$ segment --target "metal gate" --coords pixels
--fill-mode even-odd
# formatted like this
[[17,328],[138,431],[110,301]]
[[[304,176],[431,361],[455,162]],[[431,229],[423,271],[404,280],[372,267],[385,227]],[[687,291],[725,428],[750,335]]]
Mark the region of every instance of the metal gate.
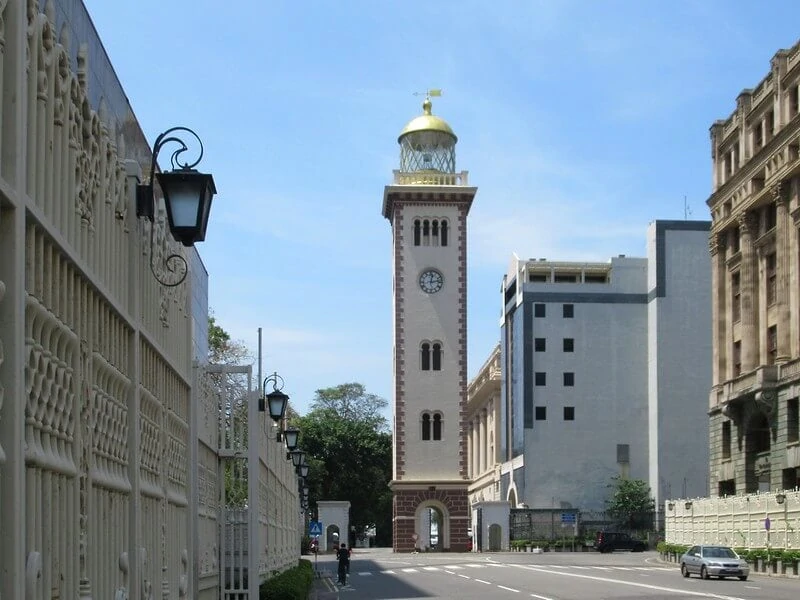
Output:
[[[253,512],[248,509],[254,505],[249,488],[249,477],[248,423],[257,420],[257,415],[251,415],[255,401],[252,385],[252,366],[210,365],[206,369],[210,386],[216,396],[218,419],[218,439],[219,523],[219,597],[223,600],[247,600],[250,596],[250,573],[256,571],[250,564],[253,557],[251,552],[250,519]],[[252,580],[257,583],[259,579],[256,573]]]

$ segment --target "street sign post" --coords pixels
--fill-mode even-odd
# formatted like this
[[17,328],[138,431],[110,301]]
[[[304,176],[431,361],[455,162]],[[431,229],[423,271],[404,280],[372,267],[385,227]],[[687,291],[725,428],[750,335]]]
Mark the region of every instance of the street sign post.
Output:
[[322,534],[322,523],[318,521],[309,521],[309,536],[318,536]]

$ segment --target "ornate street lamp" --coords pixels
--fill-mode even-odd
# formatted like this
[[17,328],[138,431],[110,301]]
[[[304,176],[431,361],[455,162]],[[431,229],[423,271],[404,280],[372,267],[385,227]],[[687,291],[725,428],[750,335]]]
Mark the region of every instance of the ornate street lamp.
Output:
[[304,463],[305,464],[302,464],[298,467],[299,475],[304,478],[308,477],[309,469],[309,465]]
[[293,466],[297,468],[302,464],[304,456],[304,452],[300,450],[295,450],[289,453],[289,457],[291,458]]
[[[283,380],[276,372],[264,379],[262,388],[264,392],[264,396],[259,399],[259,411],[264,412],[268,409],[270,416],[276,423],[281,420],[284,416],[288,402],[289,396],[285,394],[281,391],[284,384]],[[273,383],[273,389],[271,393],[266,393],[267,383]]]
[[[158,180],[159,186],[163,194],[169,227],[173,238],[187,247],[193,246],[195,242],[204,240],[210,212],[211,203],[216,190],[212,175],[201,173],[194,169],[203,157],[203,147],[202,142],[195,132],[185,127],[173,127],[158,136],[153,147],[151,163],[148,183],[137,185],[136,208],[136,216],[149,219],[152,224],[155,216],[154,178]],[[163,285],[169,287],[177,286],[184,281],[188,272],[188,265],[182,255],[174,254],[167,256],[164,262],[170,272],[181,272],[179,279],[171,282],[162,279],[156,272],[153,248],[155,227],[151,225],[151,270],[155,278]],[[189,149],[186,144],[180,137],[171,134],[178,131],[187,132],[199,142],[199,157],[193,162],[180,162],[180,155]],[[171,156],[172,171],[156,172],[157,160],[161,148],[168,143],[176,143],[180,146]],[[183,264],[183,269],[172,267],[173,261]]]
[[290,452],[296,450],[297,448],[300,430],[295,427],[289,427],[283,431],[283,436],[287,450]]

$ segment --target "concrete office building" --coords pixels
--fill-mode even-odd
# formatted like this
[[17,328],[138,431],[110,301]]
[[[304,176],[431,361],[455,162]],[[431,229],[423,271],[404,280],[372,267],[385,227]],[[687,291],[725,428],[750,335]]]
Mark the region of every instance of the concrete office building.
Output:
[[710,494],[717,496],[791,489],[800,486],[800,413],[797,406],[800,393],[800,290],[798,286],[800,205],[800,41],[788,50],[779,50],[772,59],[770,71],[754,89],[743,90],[737,98],[735,111],[725,120],[715,122],[711,128],[713,191],[707,202],[712,216],[710,239],[713,293],[713,386],[710,393]]
[[[612,477],[619,475],[648,481],[656,501],[675,495],[700,495],[707,489],[708,437],[705,395],[710,383],[711,341],[710,268],[707,249],[709,221],[654,221],[647,230],[647,258],[616,257],[607,262],[587,263],[513,259],[502,286],[503,300],[500,351],[501,380],[499,394],[483,393],[487,407],[469,403],[471,501],[506,499],[512,508],[522,503],[531,508],[577,508],[583,510],[603,510]],[[499,499],[485,476],[492,470],[499,476]],[[492,379],[483,384],[470,386],[476,396]],[[490,415],[491,432],[481,419]]]

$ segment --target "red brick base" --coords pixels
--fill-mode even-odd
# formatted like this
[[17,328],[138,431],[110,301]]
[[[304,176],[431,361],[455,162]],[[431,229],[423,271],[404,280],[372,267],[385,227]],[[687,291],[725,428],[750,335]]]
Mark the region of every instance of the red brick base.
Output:
[[[448,514],[449,532],[449,547],[442,548],[443,551],[463,552],[467,550],[468,532],[470,521],[469,506],[466,488],[460,489],[448,489],[432,490],[428,488],[404,489],[395,491],[393,501],[393,548],[395,552],[412,552],[417,548],[413,536],[416,524],[415,517],[417,509],[421,503],[431,500],[436,500],[444,506]],[[440,540],[447,539],[441,532]]]

